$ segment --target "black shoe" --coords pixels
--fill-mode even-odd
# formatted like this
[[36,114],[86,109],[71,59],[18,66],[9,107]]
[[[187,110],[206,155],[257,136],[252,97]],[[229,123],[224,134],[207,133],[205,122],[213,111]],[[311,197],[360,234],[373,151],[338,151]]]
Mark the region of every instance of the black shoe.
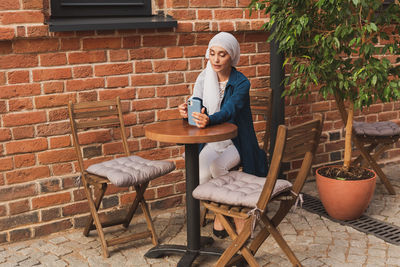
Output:
[[221,239],[223,239],[227,237],[228,235],[227,231],[225,229],[221,230],[217,230],[213,228],[213,234],[217,237]]

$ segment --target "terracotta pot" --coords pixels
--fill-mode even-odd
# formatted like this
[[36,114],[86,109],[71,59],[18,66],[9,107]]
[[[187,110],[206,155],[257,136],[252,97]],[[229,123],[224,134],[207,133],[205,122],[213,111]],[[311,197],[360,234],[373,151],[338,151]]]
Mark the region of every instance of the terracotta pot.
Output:
[[[339,220],[353,220],[359,218],[364,213],[370,202],[374,193],[376,182],[376,173],[371,170],[370,171],[374,173],[374,177],[363,180],[349,180],[347,181],[328,178],[320,175],[318,171],[331,166],[324,166],[316,170],[316,180],[320,198],[323,205],[328,214],[332,217]],[[332,166],[336,168],[341,166]]]

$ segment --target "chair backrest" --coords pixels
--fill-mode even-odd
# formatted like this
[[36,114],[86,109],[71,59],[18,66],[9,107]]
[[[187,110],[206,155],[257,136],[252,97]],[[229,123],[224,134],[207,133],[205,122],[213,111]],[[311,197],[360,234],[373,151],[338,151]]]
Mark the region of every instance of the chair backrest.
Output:
[[[115,98],[117,99],[109,100],[88,102],[76,103],[69,102],[68,108],[70,121],[71,131],[76,152],[78,159],[79,167],[81,171],[85,171],[82,148],[83,141],[79,139],[79,132],[84,131],[89,131],[93,129],[106,129],[110,131],[113,128],[120,128],[120,139],[121,139],[125,157],[130,155],[126,136],[124,120],[123,120],[121,104],[119,97]],[[112,135],[111,131],[109,135]]]
[[282,162],[288,162],[292,161],[296,159],[302,159],[301,166],[294,181],[292,191],[298,194],[302,189],[306,179],[310,172],[313,160],[320,141],[320,137],[322,132],[323,122],[323,116],[320,114],[318,114],[318,118],[308,122],[298,125],[289,128],[286,141],[286,147]]
[[278,129],[274,150],[268,175],[261,194],[257,204],[257,207],[264,210],[271,196],[279,174],[279,169],[282,162],[289,162],[295,159],[303,159],[299,170],[293,185],[292,190],[296,195],[301,191],[308,175],[319,143],[320,137],[322,130],[323,118],[320,114],[320,118],[295,126],[288,128],[286,126],[280,125]]
[[264,151],[268,154],[269,150],[270,127],[272,118],[272,114],[271,110],[272,106],[272,90],[265,90],[261,91],[250,91],[250,102],[251,110],[253,115],[263,115],[266,123],[265,126],[265,134],[263,140],[263,147]]

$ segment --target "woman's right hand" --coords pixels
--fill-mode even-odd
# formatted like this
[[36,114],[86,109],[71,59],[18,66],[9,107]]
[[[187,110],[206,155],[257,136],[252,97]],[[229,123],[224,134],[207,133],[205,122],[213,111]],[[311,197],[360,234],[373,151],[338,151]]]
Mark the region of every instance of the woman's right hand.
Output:
[[188,119],[187,104],[188,103],[184,103],[178,106],[178,108],[179,112],[181,117],[186,119],[187,117]]

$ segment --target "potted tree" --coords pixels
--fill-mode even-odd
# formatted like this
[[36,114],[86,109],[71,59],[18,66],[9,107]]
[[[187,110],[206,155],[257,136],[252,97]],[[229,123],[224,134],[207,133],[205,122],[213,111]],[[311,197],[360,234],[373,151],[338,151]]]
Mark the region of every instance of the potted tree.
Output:
[[[398,1],[368,0],[252,0],[249,6],[250,10],[263,10],[269,17],[269,21],[264,24],[264,29],[272,31],[268,41],[274,40],[279,43],[279,50],[285,54],[286,59],[284,64],[290,67],[290,71],[285,79],[286,88],[284,94],[307,98],[311,93],[316,91],[325,98],[334,98],[345,103],[347,108],[345,145],[343,166],[335,167],[331,166],[317,170],[317,174],[324,174],[328,176],[328,192],[337,196],[333,204],[342,205],[339,210],[345,207],[355,208],[357,201],[362,195],[367,203],[361,204],[356,213],[352,215],[331,214],[332,208],[327,207],[327,194],[322,187],[321,178],[316,177],[322,202],[330,215],[339,219],[354,219],[366,209],[374,191],[376,175],[369,170],[360,170],[350,166],[352,149],[351,140],[354,111],[363,109],[378,101],[386,102],[397,100],[400,95],[399,67],[400,43],[400,6]],[[346,194],[346,190],[354,180],[370,181],[369,189],[363,188],[363,192],[357,195],[352,191]],[[344,204],[338,203],[346,196],[354,196],[351,200],[346,199]],[[341,183],[334,189],[332,183]]]

